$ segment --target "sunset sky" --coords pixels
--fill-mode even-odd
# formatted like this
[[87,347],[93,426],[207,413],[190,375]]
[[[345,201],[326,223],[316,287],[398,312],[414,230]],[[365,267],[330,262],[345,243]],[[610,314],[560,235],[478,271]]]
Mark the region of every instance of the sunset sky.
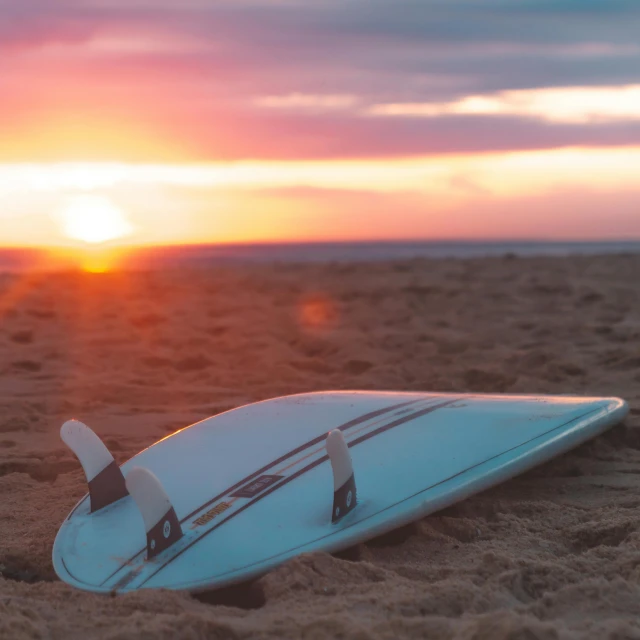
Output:
[[640,4],[637,0],[237,0],[0,0],[0,246],[117,242],[131,244],[294,240],[506,238],[640,239]]

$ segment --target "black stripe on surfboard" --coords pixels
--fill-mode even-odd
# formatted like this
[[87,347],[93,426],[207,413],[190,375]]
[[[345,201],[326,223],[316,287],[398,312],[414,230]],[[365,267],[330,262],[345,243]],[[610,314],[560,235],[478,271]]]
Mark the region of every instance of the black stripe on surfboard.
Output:
[[[508,450],[495,455],[479,463],[470,466],[456,473],[451,476],[433,484],[394,504],[387,507],[364,518],[339,529],[340,532],[362,523],[400,504],[436,487],[446,483],[507,453],[509,453],[546,436],[558,430],[598,412],[601,408],[597,408],[573,418],[564,423],[525,442],[517,445]],[[336,534],[337,530],[302,545],[289,549],[282,553],[288,553],[324,539]],[[85,583],[73,575],[62,558],[61,558],[63,565],[71,577],[80,583]],[[241,568],[244,569],[279,556],[283,554],[278,554]],[[182,583],[182,585],[192,587],[199,583]],[[483,491],[489,488],[485,487]],[[164,568],[165,564],[160,569]]]
[[[181,519],[181,524],[190,519],[200,511],[206,508],[215,502],[243,486],[255,478],[263,474],[274,466],[278,465],[309,448],[324,442],[327,436],[327,432],[303,444],[298,447],[259,469],[216,496]],[[354,419],[336,428],[343,432],[353,427],[390,412],[427,399],[428,398],[421,398],[401,403],[382,409],[374,411]]]
[[[323,463],[329,460],[328,456],[324,455],[281,481],[254,498],[197,538],[184,547],[169,559],[155,571],[148,576],[137,588],[143,587],[148,581],[165,568],[185,552],[208,535],[253,505],[274,492]],[[350,448],[382,433],[417,419],[423,416],[455,403],[463,398],[457,397],[452,399],[426,408],[398,419],[380,427],[360,437],[348,444]]]
[[[501,456],[533,442],[569,425],[585,418],[601,410],[601,408],[597,408],[573,418],[564,423],[525,442],[519,444],[508,450],[495,455],[479,463],[473,465],[427,487],[418,491],[410,496],[363,518],[331,532],[314,540],[292,548],[286,551],[243,567],[240,569],[246,569],[279,556],[283,553],[289,553],[305,547],[334,535],[339,531],[341,532],[352,527],[360,524],[419,495],[446,483]],[[498,483],[495,483],[472,494],[484,492]],[[181,583],[184,585],[195,586],[194,583]],[[527,469],[523,471],[517,473],[525,473]],[[231,571],[220,575],[227,575]],[[561,453],[568,453],[568,450]],[[180,585],[174,585],[175,588]],[[512,478],[519,474],[515,474]]]
[[[236,489],[260,475],[272,467],[285,461],[303,451],[324,441],[327,434],[325,433],[303,444],[287,453],[237,482],[236,484],[211,499],[206,503],[198,507],[179,521],[182,524],[200,511]],[[335,428],[343,432],[355,426],[357,426],[367,421],[391,412],[429,399],[433,399],[434,396],[426,395],[416,399],[402,402],[370,412],[349,421]],[[75,512],[89,496],[88,493],[74,508],[66,519],[69,521]]]
[[[325,441],[329,431],[303,444],[283,455],[242,479],[191,512],[180,520],[180,525],[207,507],[236,490],[273,467],[287,461],[292,457],[308,449]],[[392,412],[424,401],[433,399],[433,396],[426,395],[415,399],[396,404],[364,414],[335,428],[343,432],[373,419]],[[120,571],[145,551],[146,546],[132,556],[104,580],[100,586],[104,585]],[[81,503],[75,508],[77,509]]]

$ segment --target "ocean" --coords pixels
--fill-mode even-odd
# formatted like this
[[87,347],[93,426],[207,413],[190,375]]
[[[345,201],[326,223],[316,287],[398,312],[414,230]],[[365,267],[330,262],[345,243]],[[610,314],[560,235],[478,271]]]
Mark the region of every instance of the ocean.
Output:
[[[120,264],[121,268],[137,270],[149,270],[183,268],[194,268],[230,264],[271,263],[373,262],[421,258],[432,259],[450,258],[463,259],[508,256],[524,257],[531,256],[554,256],[640,253],[640,241],[567,242],[533,241],[392,241],[386,242],[338,242],[178,246],[146,248],[141,248],[128,252]],[[60,259],[43,259],[43,252],[35,249],[0,249],[0,272],[21,272],[39,270],[65,270],[70,268],[70,262]]]

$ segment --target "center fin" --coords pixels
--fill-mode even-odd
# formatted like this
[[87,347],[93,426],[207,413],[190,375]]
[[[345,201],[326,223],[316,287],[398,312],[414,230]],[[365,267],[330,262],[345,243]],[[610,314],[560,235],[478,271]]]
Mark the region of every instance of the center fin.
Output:
[[179,540],[183,535],[179,520],[169,498],[157,477],[149,470],[139,467],[134,467],[126,476],[126,487],[136,503],[143,517],[147,541],[147,559],[151,559]]
[[91,512],[97,511],[125,497],[128,493],[122,473],[120,468],[107,448],[101,440],[88,426],[76,420],[69,420],[63,424],[60,431],[61,439],[73,452],[81,463],[88,483],[91,506]]
[[332,523],[336,522],[355,508],[357,502],[355,478],[349,450],[342,431],[336,429],[328,433],[326,447],[332,465],[334,484],[334,495],[332,515]]

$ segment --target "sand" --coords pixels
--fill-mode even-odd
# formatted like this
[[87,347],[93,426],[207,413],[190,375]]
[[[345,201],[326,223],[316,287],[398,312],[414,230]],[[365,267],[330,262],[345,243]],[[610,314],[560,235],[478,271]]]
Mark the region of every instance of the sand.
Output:
[[[469,639],[640,638],[640,256],[415,261],[354,265],[277,265],[179,272],[0,276],[0,638],[325,638],[451,637]],[[58,439],[59,426],[70,417],[82,418],[100,434],[120,462],[177,428],[238,405],[278,395],[331,388],[598,394],[623,396],[632,411],[625,424],[549,464],[415,524],[336,556],[321,554],[300,557],[247,586],[196,597],[168,592],[145,592],[115,597],[92,596],[60,583],[51,568],[51,546],[60,523],[85,489],[79,465]]]

